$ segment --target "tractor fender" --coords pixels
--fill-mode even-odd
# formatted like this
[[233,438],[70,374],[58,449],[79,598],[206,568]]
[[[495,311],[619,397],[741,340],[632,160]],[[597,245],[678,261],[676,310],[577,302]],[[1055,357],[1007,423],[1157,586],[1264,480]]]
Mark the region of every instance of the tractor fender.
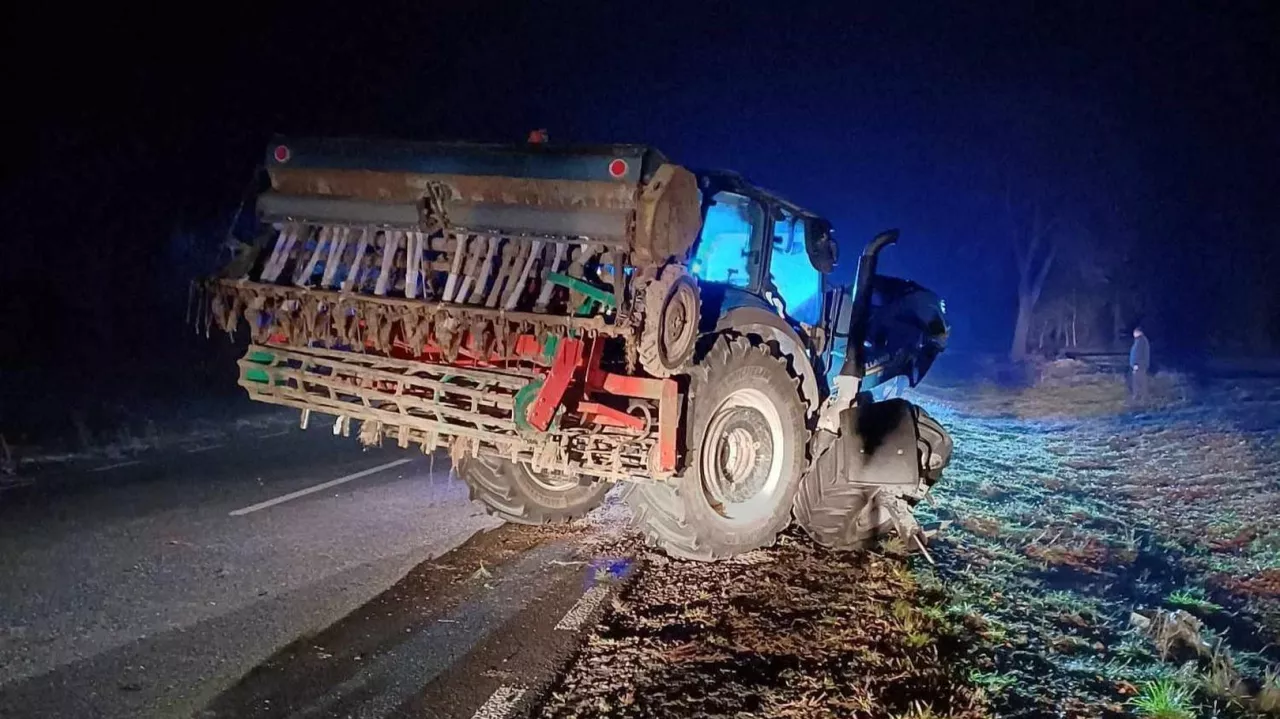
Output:
[[813,416],[821,401],[817,372],[810,361],[806,344],[799,334],[782,318],[762,301],[747,293],[741,293],[759,303],[744,304],[724,309],[714,321],[712,332],[716,334],[731,332],[743,335],[756,335],[766,342],[776,342],[782,353],[790,356],[793,372],[800,378],[802,395],[806,405],[806,415]]

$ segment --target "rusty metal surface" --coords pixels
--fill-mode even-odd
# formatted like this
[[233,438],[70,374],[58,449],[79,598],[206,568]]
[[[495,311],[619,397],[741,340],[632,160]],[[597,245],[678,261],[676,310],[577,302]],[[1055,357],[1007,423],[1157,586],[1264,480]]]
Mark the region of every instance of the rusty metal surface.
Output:
[[[632,224],[630,211],[588,208],[570,210],[543,206],[450,203],[446,207],[453,229],[471,234],[538,237],[589,237],[597,242],[624,249],[630,246],[629,236]],[[259,217],[264,222],[303,223],[313,225],[330,225],[371,226],[381,229],[424,230],[422,208],[414,203],[389,203],[314,195],[291,195],[269,192],[259,196],[257,205]]]
[[439,184],[450,188],[450,202],[476,204],[510,204],[571,209],[607,209],[630,210],[637,205],[636,189],[633,185],[595,181],[535,179],[495,176],[453,175],[323,169],[296,169],[277,166],[269,170],[273,189],[280,193],[292,195],[315,195],[399,203],[416,203],[432,185]]

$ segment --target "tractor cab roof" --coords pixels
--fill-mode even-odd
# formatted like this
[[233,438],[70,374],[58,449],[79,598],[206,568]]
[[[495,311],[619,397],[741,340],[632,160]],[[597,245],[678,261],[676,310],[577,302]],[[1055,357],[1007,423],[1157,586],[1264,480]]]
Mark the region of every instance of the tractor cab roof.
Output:
[[755,199],[764,203],[778,206],[795,215],[809,219],[821,220],[825,222],[825,218],[813,212],[801,207],[773,192],[751,182],[738,172],[726,170],[694,170],[699,180],[699,187],[705,192],[729,191]]

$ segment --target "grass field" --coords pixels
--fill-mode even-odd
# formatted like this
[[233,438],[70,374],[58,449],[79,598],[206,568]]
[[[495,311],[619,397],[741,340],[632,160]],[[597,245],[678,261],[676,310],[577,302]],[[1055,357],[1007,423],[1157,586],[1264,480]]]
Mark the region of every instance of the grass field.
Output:
[[545,716],[868,717],[1218,717],[1280,715],[1280,548],[1280,385],[1266,382],[1193,386],[1183,377],[1158,377],[1147,406],[1129,406],[1121,377],[1068,372],[1019,388],[971,382],[943,385],[913,395],[955,435],[956,453],[930,505],[920,505],[916,514],[943,529],[929,547],[934,564],[893,540],[870,552],[832,553],[815,547],[793,531],[769,548],[714,566],[677,561],[643,551],[637,580],[610,611],[539,711]]

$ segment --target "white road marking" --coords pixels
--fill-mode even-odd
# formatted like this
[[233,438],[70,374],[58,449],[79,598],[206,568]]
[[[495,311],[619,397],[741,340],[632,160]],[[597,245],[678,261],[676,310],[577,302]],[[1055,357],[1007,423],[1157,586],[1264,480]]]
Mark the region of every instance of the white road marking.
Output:
[[500,686],[489,698],[473,715],[471,719],[505,719],[510,716],[517,704],[527,691],[525,687]]
[[192,448],[186,450],[187,453],[198,453],[211,450],[220,448],[226,446],[222,444],[215,444],[213,445],[209,445]]
[[91,472],[99,472],[130,466],[141,464],[141,460],[128,460],[87,470]]
[[555,626],[555,630],[562,630],[577,631],[608,595],[609,589],[608,585],[598,585],[591,588],[582,596],[578,600]]
[[279,431],[259,436],[259,439],[266,439],[281,436],[288,434],[291,430],[285,429]]
[[365,470],[293,492],[230,512],[230,516],[240,516],[277,505],[304,496],[317,492],[388,469],[405,464],[414,460],[405,458],[396,460]]

